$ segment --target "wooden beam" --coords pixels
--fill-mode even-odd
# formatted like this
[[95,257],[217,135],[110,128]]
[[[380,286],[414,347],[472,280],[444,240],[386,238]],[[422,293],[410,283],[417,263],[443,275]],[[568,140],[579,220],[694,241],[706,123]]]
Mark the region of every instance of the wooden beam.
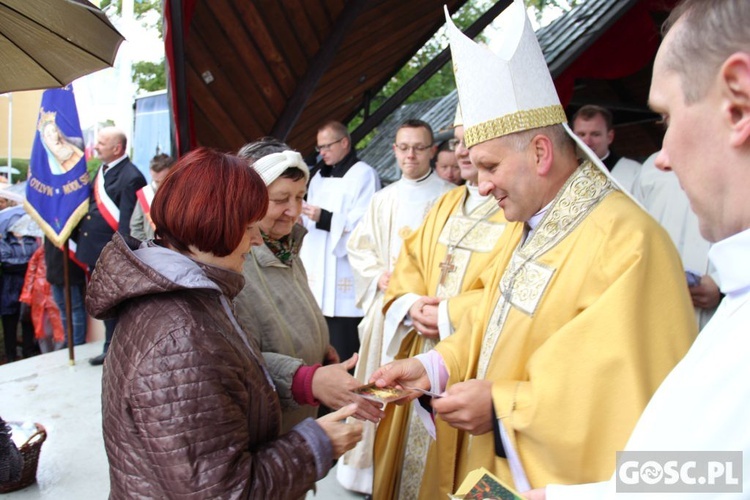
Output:
[[185,154],[190,150],[190,136],[188,112],[189,112],[187,90],[185,63],[184,38],[184,28],[183,5],[182,0],[171,0],[170,5],[171,24],[172,36],[174,74],[169,76],[174,77],[174,86],[176,94],[177,119],[177,144],[179,149],[177,153],[179,157]]
[[330,36],[326,39],[314,58],[310,61],[307,72],[288,101],[286,107],[277,120],[270,135],[281,140],[285,140],[298,119],[322,76],[334,58],[339,47],[344,37],[366,5],[367,0],[350,0],[346,4],[341,14],[334,25]]
[[[376,110],[351,134],[353,143],[356,144],[402,104],[410,96],[431,77],[441,69],[450,59],[450,49],[446,48],[424,67],[389,98]],[[473,39],[503,11],[511,4],[513,0],[499,0],[491,7],[470,26],[463,33]]]

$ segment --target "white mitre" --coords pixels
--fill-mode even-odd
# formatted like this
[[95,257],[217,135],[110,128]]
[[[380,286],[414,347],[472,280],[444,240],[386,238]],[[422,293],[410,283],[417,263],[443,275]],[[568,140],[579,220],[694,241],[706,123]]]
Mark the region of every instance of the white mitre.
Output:
[[560,101],[541,49],[526,12],[523,0],[515,0],[495,20],[501,39],[499,52],[495,53],[471,40],[460,31],[451,20],[446,7],[445,12],[455,78],[464,126],[464,141],[467,148],[492,139],[519,132],[558,124],[562,124],[568,134],[580,148],[583,157],[591,161],[622,191],[628,194],[612,176],[595,153],[569,128],[565,111]]
[[460,127],[458,126],[463,126],[463,121],[460,102],[457,105],[453,124],[453,128]]

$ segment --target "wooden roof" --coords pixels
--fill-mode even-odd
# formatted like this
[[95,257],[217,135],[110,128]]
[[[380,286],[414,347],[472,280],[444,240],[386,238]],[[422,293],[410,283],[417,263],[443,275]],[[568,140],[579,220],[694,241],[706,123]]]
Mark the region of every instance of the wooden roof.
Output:
[[229,151],[235,150],[248,141],[267,135],[284,138],[295,148],[305,153],[312,151],[318,126],[327,120],[334,119],[346,122],[360,110],[370,95],[374,95],[430,38],[444,23],[443,4],[453,14],[466,0],[207,0],[186,0],[183,4],[186,33],[184,40],[185,78],[195,145],[206,145]]

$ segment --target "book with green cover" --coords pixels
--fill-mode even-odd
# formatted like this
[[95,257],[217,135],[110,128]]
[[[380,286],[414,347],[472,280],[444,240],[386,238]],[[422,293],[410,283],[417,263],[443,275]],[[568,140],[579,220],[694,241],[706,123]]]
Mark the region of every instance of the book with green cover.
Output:
[[453,499],[492,500],[525,500],[520,494],[502,482],[498,478],[482,467],[469,472],[466,477],[458,489],[455,494],[448,496]]

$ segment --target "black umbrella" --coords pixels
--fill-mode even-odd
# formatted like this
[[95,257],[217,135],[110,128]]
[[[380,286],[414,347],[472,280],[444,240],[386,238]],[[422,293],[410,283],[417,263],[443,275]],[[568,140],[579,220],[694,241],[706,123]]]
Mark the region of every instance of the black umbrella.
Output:
[[116,54],[123,37],[111,24],[104,13],[85,0],[0,0],[0,93],[15,91],[61,87],[82,76],[113,65]]

